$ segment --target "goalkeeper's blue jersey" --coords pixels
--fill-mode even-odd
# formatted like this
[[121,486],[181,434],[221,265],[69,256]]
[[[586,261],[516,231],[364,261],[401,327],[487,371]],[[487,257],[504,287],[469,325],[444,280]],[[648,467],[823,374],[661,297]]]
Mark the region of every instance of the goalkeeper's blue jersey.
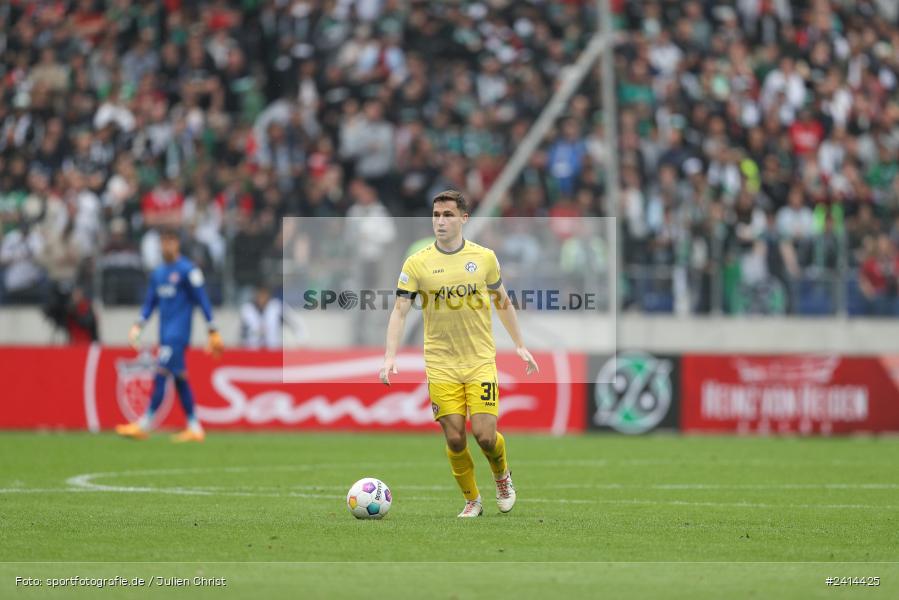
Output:
[[160,344],[170,346],[186,346],[190,341],[192,316],[194,305],[199,305],[207,321],[211,324],[213,319],[212,308],[204,287],[204,278],[201,270],[183,256],[171,263],[165,263],[153,271],[150,278],[146,299],[141,311],[141,318],[144,322],[150,317],[154,309],[159,306]]

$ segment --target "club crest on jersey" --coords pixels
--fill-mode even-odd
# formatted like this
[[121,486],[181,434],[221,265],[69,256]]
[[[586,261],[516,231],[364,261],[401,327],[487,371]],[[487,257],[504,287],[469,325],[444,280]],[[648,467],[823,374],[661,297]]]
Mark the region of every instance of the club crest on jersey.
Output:
[[473,262],[469,261],[465,266],[466,271],[471,272],[472,272],[476,271],[477,267],[477,265]]
[[177,284],[179,280],[180,277],[178,272],[173,272],[169,274],[168,279],[171,284]]

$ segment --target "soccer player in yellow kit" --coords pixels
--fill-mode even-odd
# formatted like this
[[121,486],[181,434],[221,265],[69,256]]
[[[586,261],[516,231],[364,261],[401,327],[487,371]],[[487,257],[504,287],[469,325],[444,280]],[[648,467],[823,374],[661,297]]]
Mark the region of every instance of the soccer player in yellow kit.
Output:
[[466,505],[458,517],[477,517],[483,513],[482,501],[476,482],[473,459],[467,445],[466,417],[470,418],[473,433],[493,472],[498,509],[504,513],[511,511],[517,498],[507,461],[505,438],[497,430],[498,403],[497,374],[490,305],[492,300],[502,323],[514,342],[518,356],[527,363],[526,374],[538,371],[538,365],[523,343],[515,310],[502,283],[498,261],[493,251],[463,238],[462,228],[469,218],[466,200],[459,191],[447,190],[434,197],[432,219],[435,241],[406,259],[399,277],[396,302],[389,319],[384,363],[379,375],[382,382],[389,386],[389,375],[397,373],[395,361],[406,317],[416,296],[420,294],[424,321],[424,354],[429,393],[435,420],[439,422],[445,435],[447,453],[453,474],[466,500]]

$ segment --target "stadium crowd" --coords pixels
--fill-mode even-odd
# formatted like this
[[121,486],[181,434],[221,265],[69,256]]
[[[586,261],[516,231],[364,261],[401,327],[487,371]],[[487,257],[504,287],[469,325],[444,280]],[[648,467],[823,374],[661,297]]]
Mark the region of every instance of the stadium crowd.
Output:
[[[445,188],[459,188],[476,207],[596,28],[594,1],[499,0],[428,2],[417,0],[9,0],[0,11],[0,303],[46,303],[76,288],[107,303],[137,303],[145,273],[161,260],[156,226],[175,225],[185,230],[184,252],[207,271],[213,298],[220,302],[230,283],[234,301],[249,301],[257,285],[278,282],[282,216],[427,215],[431,195]],[[843,308],[851,314],[898,315],[899,252],[899,5],[891,0],[684,0],[614,0],[619,146],[610,149],[603,128],[598,64],[571,100],[566,114],[531,159],[499,209],[502,216],[608,216],[605,161],[610,151],[619,156],[627,307],[647,311],[829,314]]]

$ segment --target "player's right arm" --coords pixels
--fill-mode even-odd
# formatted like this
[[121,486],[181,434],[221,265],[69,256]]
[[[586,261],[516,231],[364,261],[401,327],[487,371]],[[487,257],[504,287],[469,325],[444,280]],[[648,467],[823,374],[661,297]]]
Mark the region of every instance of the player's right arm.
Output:
[[418,290],[419,283],[413,257],[408,257],[405,262],[397,284],[396,301],[388,323],[384,364],[379,374],[381,382],[390,386],[389,375],[397,373],[396,358],[401,338],[404,330],[406,317],[411,307]]
[[155,273],[149,279],[145,300],[141,309],[139,319],[132,326],[129,332],[129,342],[133,348],[139,349],[139,341],[143,328],[145,324],[152,314],[158,303],[158,297],[156,292]]
[[381,382],[389,386],[390,385],[389,376],[391,373],[396,374],[398,371],[396,365],[396,357],[402,335],[404,330],[406,317],[412,305],[412,299],[408,296],[397,296],[395,304],[390,316],[387,329],[385,357],[383,366],[379,374]]

